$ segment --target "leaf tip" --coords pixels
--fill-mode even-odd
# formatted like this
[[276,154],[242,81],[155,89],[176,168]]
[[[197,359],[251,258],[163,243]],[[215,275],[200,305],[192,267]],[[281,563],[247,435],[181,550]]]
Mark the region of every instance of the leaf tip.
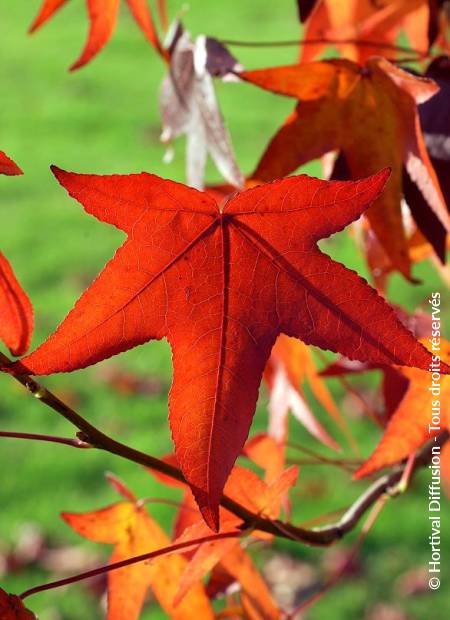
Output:
[[57,177],[58,177],[58,175],[65,172],[65,171],[54,164],[51,164],[50,167],[51,172]]
[[0,151],[0,174],[8,176],[19,176],[24,174],[22,169],[3,151]]
[[379,182],[380,186],[380,193],[384,188],[391,176],[392,172],[392,168],[388,166],[379,171],[378,173],[374,175],[375,179]]
[[353,477],[354,480],[359,480],[369,475],[375,471],[371,464],[371,458],[370,458],[366,461],[354,472]]
[[68,176],[70,173],[64,170],[53,164],[49,167],[52,173],[60,184],[64,186],[64,181]]
[[219,509],[218,505],[213,505],[209,504],[200,508],[202,515],[205,521],[208,526],[214,533],[218,533],[220,529]]

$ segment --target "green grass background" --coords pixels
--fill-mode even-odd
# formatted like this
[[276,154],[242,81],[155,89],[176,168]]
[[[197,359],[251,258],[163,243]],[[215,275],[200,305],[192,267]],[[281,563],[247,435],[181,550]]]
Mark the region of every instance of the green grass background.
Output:
[[[23,178],[0,178],[0,244],[32,299],[37,319],[33,347],[47,338],[124,238],[117,230],[86,216],[80,206],[66,196],[49,171],[50,163],[77,172],[118,173],[149,171],[177,180],[184,181],[183,143],[176,144],[176,159],[169,167],[162,163],[163,149],[159,142],[158,90],[164,68],[123,6],[116,34],[105,50],[87,67],[71,75],[66,70],[81,50],[87,26],[83,0],[73,0],[37,34],[29,38],[25,32],[39,6],[39,0],[3,2],[0,8],[0,63],[1,105],[0,146],[24,168]],[[174,497],[175,492],[160,485],[138,467],[107,454],[71,450],[67,447],[2,439],[0,446],[0,541],[4,546],[14,541],[22,523],[36,522],[55,544],[78,544],[99,550],[99,546],[81,540],[59,519],[59,511],[89,511],[117,500],[102,474],[109,469],[122,476],[140,496]],[[448,558],[448,530],[443,541],[444,561],[441,591],[405,598],[393,587],[398,576],[411,568],[426,564],[429,558],[426,486],[429,474],[423,472],[406,496],[390,503],[371,534],[362,552],[363,570],[360,576],[343,582],[307,613],[310,620],[360,620],[375,601],[393,602],[406,610],[411,618],[442,620],[450,617]],[[99,380],[97,368],[45,379],[45,384],[76,399],[78,408],[91,422],[123,441],[158,456],[172,449],[167,420],[167,392],[150,396],[123,397]],[[224,38],[265,40],[297,38],[299,32],[294,0],[221,2],[193,0],[183,21],[195,35],[202,33]],[[271,135],[293,105],[292,101],[265,93],[244,84],[218,84],[218,93],[242,170],[250,171]],[[365,484],[350,484],[342,473],[326,468],[304,467],[294,494],[296,523],[349,504]],[[71,435],[73,428],[28,395],[7,376],[0,376],[0,428],[10,430]],[[102,618],[98,602],[80,585],[32,597],[30,604],[42,620],[73,620]],[[153,375],[170,384],[170,353],[165,343],[150,343],[121,356],[120,363],[142,376]],[[423,264],[416,272],[424,284],[414,287],[394,277],[390,299],[411,309],[424,301],[431,290],[444,289],[431,268]],[[294,47],[274,50],[234,48],[240,60],[249,68],[293,62],[297,53]],[[364,263],[342,233],[326,243],[326,251],[364,274]],[[1,586],[16,593],[52,577],[38,568],[4,576]],[[364,455],[369,455],[380,433],[366,420],[351,423]],[[313,564],[319,563],[323,551],[279,542],[275,546]],[[155,503],[151,512],[163,524],[169,524],[174,510]],[[297,424],[292,423],[291,438],[313,448],[318,447]],[[263,429],[266,422],[264,393],[252,430]],[[142,618],[152,620],[165,617],[156,605],[148,605]],[[338,384],[329,382],[337,398],[343,400]],[[182,5],[170,2],[172,17]],[[209,180],[219,180],[211,167]],[[312,165],[307,171],[319,173],[319,167]],[[329,424],[330,429],[339,439],[339,433]],[[324,414],[313,404],[321,419]]]

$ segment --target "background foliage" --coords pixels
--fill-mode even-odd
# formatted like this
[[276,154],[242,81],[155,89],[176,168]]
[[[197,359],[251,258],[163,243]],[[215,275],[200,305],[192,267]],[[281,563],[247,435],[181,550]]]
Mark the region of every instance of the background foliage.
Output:
[[[164,68],[124,9],[114,38],[98,58],[79,73],[69,74],[65,69],[80,50],[86,25],[83,2],[72,2],[33,39],[24,34],[40,3],[34,2],[7,2],[0,9],[0,81],[2,85],[2,148],[20,164],[26,175],[12,181],[1,177],[1,245],[34,303],[37,325],[33,346],[44,340],[123,239],[121,233],[85,217],[81,209],[67,197],[49,173],[50,163],[79,172],[118,173],[149,171],[181,181],[185,178],[182,144],[178,142],[176,160],[168,167],[163,163],[157,95]],[[52,547],[74,544],[105,554],[105,550],[80,540],[55,514],[56,509],[86,511],[116,500],[103,478],[105,469],[121,475],[140,496],[176,497],[176,491],[158,484],[133,464],[99,452],[68,451],[65,447],[2,441],[2,463],[10,463],[0,486],[0,573],[5,552],[22,538],[24,523],[37,524]],[[450,616],[449,578],[443,577],[441,590],[410,597],[400,585],[403,574],[428,562],[427,486],[428,472],[417,475],[412,491],[386,508],[366,543],[356,572],[307,613],[310,620],[389,617],[369,615],[380,602],[403,608],[408,618],[444,620]],[[170,353],[165,343],[153,343],[82,372],[47,379],[45,383],[79,407],[90,421],[125,442],[158,456],[172,449],[166,420],[167,389],[170,384]],[[193,0],[184,20],[190,31],[224,38],[264,40],[298,38],[298,27],[293,0],[265,3],[248,0],[232,3]],[[268,140],[292,106],[292,102],[243,84],[220,84],[216,86],[242,170],[249,171]],[[349,486],[340,472],[324,467],[303,467],[294,495],[294,523],[349,504],[365,484]],[[28,397],[7,376],[0,376],[0,420],[2,428],[71,435],[72,428]],[[42,620],[96,618],[101,616],[95,596],[83,584],[37,596],[32,606]],[[425,301],[429,290],[441,286],[430,266],[420,265],[415,274],[427,283],[413,288],[394,275],[389,298],[411,309]],[[153,394],[127,397],[111,389],[104,375],[118,365],[154,382]],[[273,50],[234,49],[239,59],[248,69],[295,61],[296,48]],[[305,570],[305,561],[320,572],[333,553],[277,541],[274,553],[291,554],[298,563],[297,571]],[[39,564],[23,570],[11,571],[1,579],[8,591],[19,591],[50,576]],[[342,234],[326,242],[327,252],[364,274],[366,268]],[[370,422],[359,418],[353,427],[367,457],[380,435]],[[318,448],[303,429],[294,422],[290,438]],[[151,511],[162,524],[167,524],[170,508],[156,503]],[[253,429],[263,428],[266,420],[264,392]],[[147,620],[165,617],[156,606],[149,604],[142,617]],[[347,399],[341,406],[351,416],[358,415],[354,403]],[[329,381],[338,399],[343,398],[338,383]],[[312,164],[305,171],[320,175],[320,166]],[[172,16],[180,7],[172,1],[169,6]],[[356,382],[369,389],[368,379],[358,378]],[[448,549],[448,530],[441,548]],[[210,180],[219,180],[211,169]],[[325,425],[329,422],[315,408]],[[269,558],[262,552],[260,562]],[[352,536],[343,545],[351,545]]]

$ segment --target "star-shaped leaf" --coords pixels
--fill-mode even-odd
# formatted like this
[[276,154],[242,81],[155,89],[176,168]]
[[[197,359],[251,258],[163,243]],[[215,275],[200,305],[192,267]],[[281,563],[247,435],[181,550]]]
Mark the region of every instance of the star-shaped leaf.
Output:
[[324,382],[319,375],[314,362],[310,348],[299,340],[280,335],[272,350],[264,375],[270,393],[269,408],[269,424],[268,433],[283,444],[287,436],[288,412],[292,412],[293,416],[315,437],[324,444],[338,451],[339,446],[322,425],[316,417],[308,404],[302,386],[306,379],[314,395],[324,408],[346,432],[345,423]]
[[[419,108],[420,121],[431,162],[436,172],[447,206],[450,205],[450,57],[442,56],[433,60],[428,67],[424,75],[435,80],[440,88],[439,92],[428,101],[424,102]],[[427,203],[424,197],[405,171],[404,176],[404,191],[405,199],[421,232],[431,245],[443,264],[445,263],[446,255],[448,232],[437,217],[429,211]]]
[[220,208],[213,198],[204,193],[150,174],[100,176],[70,173],[54,168],[58,180],[92,215],[123,230],[129,237],[52,336],[34,352],[8,369],[17,373],[48,374],[79,369],[151,340],[167,337],[172,349],[174,373],[169,401],[170,421],[178,462],[210,527],[218,528],[218,508],[225,482],[247,437],[255,409],[263,371],[277,335],[284,333],[320,347],[339,352],[352,359],[427,368],[430,354],[397,319],[393,310],[361,277],[319,251],[317,241],[341,229],[360,215],[382,191],[388,177],[387,170],[359,182],[329,182],[303,176],[289,178],[239,193]]
[[[298,474],[298,467],[290,467],[269,484],[265,483],[252,471],[236,466],[233,470],[227,482],[225,489],[226,495],[254,513],[268,518],[275,519],[279,516],[282,504],[285,499],[290,488],[295,484]],[[180,579],[179,590],[175,599],[175,604],[184,598],[190,588],[227,556],[240,548],[240,542],[237,538],[207,542],[199,545],[193,554],[188,565]],[[197,512],[197,521],[189,524],[175,542],[203,538],[208,535],[208,526],[199,517]],[[222,508],[221,532],[234,531],[243,523],[240,519]],[[270,539],[271,536],[261,532],[255,532],[260,539]]]

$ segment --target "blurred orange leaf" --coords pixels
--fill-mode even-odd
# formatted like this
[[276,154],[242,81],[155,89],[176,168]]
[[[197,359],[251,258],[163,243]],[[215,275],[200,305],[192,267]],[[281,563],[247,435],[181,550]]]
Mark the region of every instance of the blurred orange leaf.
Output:
[[[214,615],[202,585],[195,583],[182,603],[175,607],[173,602],[180,578],[187,564],[186,560],[179,553],[160,557],[150,562],[135,564],[108,573],[108,620],[136,620],[139,616],[149,586],[159,603],[169,617],[175,620],[189,620],[193,618],[212,619]],[[116,545],[110,561],[117,562],[138,555],[169,546],[171,541],[139,502],[121,502],[100,510],[84,514],[62,513],[64,520],[82,536],[96,542]]]
[[[450,428],[450,376],[440,376],[437,369],[434,380],[432,372],[426,372],[415,369],[402,368],[401,373],[408,379],[409,383],[405,393],[396,410],[393,414],[378,445],[370,457],[355,473],[356,478],[364,477],[382,468],[398,463],[420,448],[426,442],[436,436],[442,431]],[[450,361],[450,342],[441,339],[440,346],[440,356],[444,363]],[[439,389],[432,390],[433,382]],[[423,342],[429,346],[428,338]],[[433,424],[433,419],[438,422]]]

